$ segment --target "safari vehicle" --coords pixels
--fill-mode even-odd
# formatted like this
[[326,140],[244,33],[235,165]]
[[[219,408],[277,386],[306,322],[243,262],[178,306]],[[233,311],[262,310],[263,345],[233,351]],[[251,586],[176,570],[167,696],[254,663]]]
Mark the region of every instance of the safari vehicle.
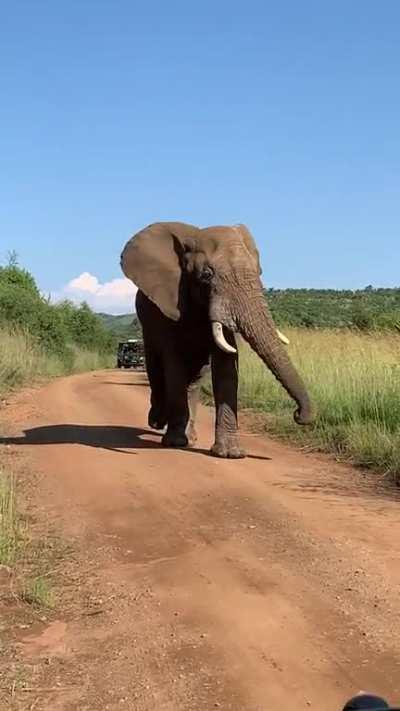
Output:
[[144,347],[143,342],[137,339],[130,339],[119,343],[117,357],[117,368],[145,368]]

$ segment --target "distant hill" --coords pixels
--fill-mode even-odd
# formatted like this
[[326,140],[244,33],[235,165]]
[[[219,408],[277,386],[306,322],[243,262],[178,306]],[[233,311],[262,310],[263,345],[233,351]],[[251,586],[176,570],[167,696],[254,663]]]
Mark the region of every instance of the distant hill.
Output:
[[270,289],[265,291],[267,299],[277,324],[317,328],[352,328],[365,329],[384,328],[400,330],[400,288],[385,289],[369,286],[362,290],[338,290],[292,289],[282,290]]
[[[400,330],[400,288],[383,289],[369,286],[362,290],[342,290],[288,289],[284,290],[268,289],[265,293],[273,315],[278,325],[285,325],[314,328],[350,328],[365,329],[384,328]],[[139,336],[141,331],[136,315],[131,314],[116,316],[105,314],[99,314],[104,323],[117,338],[130,338]]]
[[140,325],[135,314],[113,315],[102,313],[98,313],[98,315],[108,330],[114,335],[116,340],[124,340],[131,338],[140,337],[141,331]]

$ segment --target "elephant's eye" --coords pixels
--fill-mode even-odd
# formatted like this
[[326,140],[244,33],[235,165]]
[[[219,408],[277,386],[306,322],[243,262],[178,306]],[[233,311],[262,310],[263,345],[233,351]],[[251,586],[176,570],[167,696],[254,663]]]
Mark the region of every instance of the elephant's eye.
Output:
[[208,265],[204,265],[201,270],[200,275],[199,273],[199,278],[202,283],[210,283],[214,275],[213,269]]

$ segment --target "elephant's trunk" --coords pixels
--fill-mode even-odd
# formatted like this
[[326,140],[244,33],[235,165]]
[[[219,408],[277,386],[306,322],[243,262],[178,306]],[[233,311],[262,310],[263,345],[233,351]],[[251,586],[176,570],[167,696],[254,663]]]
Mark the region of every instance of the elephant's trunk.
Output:
[[[212,304],[210,311],[213,320],[219,320],[229,328],[235,323],[236,328],[257,354],[264,362],[298,406],[294,414],[295,421],[299,424],[309,424],[313,419],[311,404],[304,383],[291,362],[286,351],[281,342],[267,304],[262,292],[261,282],[257,278],[257,284],[254,279],[247,279],[245,287],[233,288],[229,300],[216,298]],[[225,318],[228,311],[229,311],[229,318]]]

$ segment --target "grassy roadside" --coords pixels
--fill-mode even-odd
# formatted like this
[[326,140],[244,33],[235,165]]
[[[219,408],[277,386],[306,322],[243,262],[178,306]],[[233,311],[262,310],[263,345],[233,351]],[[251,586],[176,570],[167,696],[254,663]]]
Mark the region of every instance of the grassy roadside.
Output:
[[[47,533],[36,535],[31,526],[27,524],[19,508],[21,498],[16,478],[6,465],[6,456],[1,456],[0,461],[0,570],[3,574],[0,578],[0,598],[9,597],[36,607],[52,608],[54,602],[49,571],[60,551],[60,544],[56,543]],[[31,337],[23,332],[15,333],[3,328],[0,332],[0,397],[19,387],[70,373],[83,372],[108,367],[113,364],[112,355],[93,352],[74,346],[69,347],[66,357],[62,358],[54,354],[49,354],[39,348]]]
[[6,329],[0,329],[0,395],[15,388],[41,380],[71,373],[100,369],[111,366],[114,362],[111,354],[102,354],[73,346],[69,348],[67,355],[63,358],[54,354],[50,354],[40,350],[30,335],[22,332],[14,333]]
[[[333,453],[348,461],[374,470],[392,478],[396,483],[400,483],[400,335],[383,332],[368,334],[346,331],[288,329],[284,331],[290,339],[289,353],[306,382],[318,412],[316,424],[309,428],[301,428],[294,424],[292,417],[293,403],[282,388],[266,370],[259,358],[245,344],[240,347],[240,376],[239,399],[241,408],[250,408],[265,414],[265,431],[322,451]],[[206,397],[210,398],[210,387],[205,384]]]
[[11,567],[15,562],[17,558],[20,541],[19,524],[16,508],[15,491],[15,482],[12,476],[6,476],[4,472],[0,468],[0,565]]
[[6,601],[23,602],[38,608],[52,608],[54,601],[48,572],[52,556],[48,554],[54,546],[47,538],[39,539],[32,536],[32,532],[27,525],[22,514],[17,505],[17,483],[14,475],[0,469],[0,570],[6,573],[0,581],[0,600]]
[[37,700],[43,688],[51,688],[54,683],[54,666],[49,669],[50,657],[32,659],[26,658],[22,650],[25,638],[39,630],[51,629],[64,604],[66,571],[74,559],[74,549],[58,537],[51,524],[41,516],[36,501],[32,507],[32,493],[34,498],[35,480],[31,478],[27,481],[24,470],[17,466],[18,474],[14,474],[15,464],[9,467],[5,464],[13,459],[11,454],[4,454],[0,468],[0,679],[0,708],[12,711],[23,711],[36,708]]

